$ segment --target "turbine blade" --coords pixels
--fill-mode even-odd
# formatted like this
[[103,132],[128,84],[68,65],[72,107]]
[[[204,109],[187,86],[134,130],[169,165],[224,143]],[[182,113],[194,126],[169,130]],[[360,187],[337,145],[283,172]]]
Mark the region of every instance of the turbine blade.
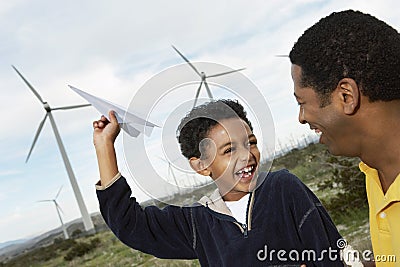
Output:
[[205,81],[207,80],[204,80],[205,88],[206,86],[207,93],[210,99],[213,100],[213,97],[210,90],[207,82]]
[[40,123],[35,135],[33,142],[27,157],[25,163],[27,163],[29,159],[34,147],[37,140],[42,129],[46,119],[47,119],[48,114],[47,112],[44,118]]
[[91,106],[91,104],[80,104],[82,105],[78,105],[68,106],[62,107],[52,108],[52,110],[66,110],[78,108],[84,107]]
[[38,202],[52,202],[54,200],[38,200],[40,201],[35,201]]
[[287,55],[275,55],[275,57],[290,57]]
[[33,87],[24,77],[17,69],[16,67],[12,65],[13,68],[17,73],[23,80],[35,95],[43,104],[45,103],[39,94]]
[[63,187],[64,186],[61,186],[54,199],[58,199],[57,198],[59,195]]
[[174,179],[176,179],[176,177],[173,169],[175,168],[169,163],[169,168]]
[[203,80],[202,80],[199,87],[198,88],[196,94],[194,103],[193,108],[196,106],[198,99],[202,84],[203,84]]
[[207,78],[216,77],[232,73],[240,71],[245,69],[247,68],[240,68],[242,69],[238,69],[234,70],[221,73],[217,74],[215,74],[207,76]]
[[172,45],[173,49],[188,63],[197,74],[201,77],[201,74],[200,73],[192,64],[178,49]]

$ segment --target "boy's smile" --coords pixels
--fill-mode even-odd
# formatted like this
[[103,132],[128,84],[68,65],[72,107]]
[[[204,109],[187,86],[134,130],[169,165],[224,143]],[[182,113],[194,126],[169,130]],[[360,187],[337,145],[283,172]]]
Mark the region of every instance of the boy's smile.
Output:
[[[209,131],[208,140],[212,141],[214,145],[208,145],[206,151],[206,155],[202,155],[200,160],[203,167],[199,173],[210,176],[216,183],[224,200],[238,200],[254,188],[256,184],[254,177],[256,173],[260,157],[260,153],[257,146],[257,140],[250,128],[244,121],[239,118],[230,118],[222,120]],[[200,159],[192,158],[191,164]]]

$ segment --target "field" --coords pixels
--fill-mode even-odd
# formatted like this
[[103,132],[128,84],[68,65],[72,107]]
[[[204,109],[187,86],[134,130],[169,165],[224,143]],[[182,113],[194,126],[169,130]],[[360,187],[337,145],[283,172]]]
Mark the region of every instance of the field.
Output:
[[[368,212],[365,200],[363,195],[354,197],[351,203],[343,204],[337,201],[342,194],[350,194],[345,189],[352,184],[346,184],[346,175],[353,177],[353,173],[358,173],[357,166],[357,160],[330,156],[322,145],[312,144],[302,150],[294,150],[274,161],[272,169],[286,168],[294,173],[316,193],[328,210],[343,237],[355,248],[359,250],[371,249],[368,221]],[[102,227],[101,219],[97,219],[98,229],[104,229],[93,236],[82,236],[77,233],[73,239],[66,240],[56,237],[46,244],[21,254],[0,264],[0,266],[41,266],[160,266],[200,266],[197,260],[171,260],[159,259],[129,248],[123,244],[106,228]],[[207,186],[200,191],[184,196],[179,196],[184,202],[188,199],[198,199],[212,188]],[[357,182],[358,190],[364,190],[363,183]],[[342,177],[337,177],[339,173]],[[361,203],[356,205],[353,203]]]

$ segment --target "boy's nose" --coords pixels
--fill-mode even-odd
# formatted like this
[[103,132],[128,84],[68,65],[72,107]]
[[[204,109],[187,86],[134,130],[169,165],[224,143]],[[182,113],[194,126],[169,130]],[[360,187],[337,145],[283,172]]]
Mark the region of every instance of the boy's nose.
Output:
[[243,150],[242,148],[240,152],[239,159],[242,161],[248,161],[251,157],[252,155],[249,148],[247,147],[243,147]]

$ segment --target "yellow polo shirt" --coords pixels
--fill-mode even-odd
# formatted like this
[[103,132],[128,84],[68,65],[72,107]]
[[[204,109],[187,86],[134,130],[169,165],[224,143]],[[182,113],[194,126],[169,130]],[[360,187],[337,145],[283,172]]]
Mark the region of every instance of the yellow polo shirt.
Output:
[[361,162],[359,165],[360,170],[366,175],[366,189],[368,198],[369,208],[370,229],[372,245],[376,264],[379,267],[400,267],[400,173],[384,195],[377,170],[372,168]]

